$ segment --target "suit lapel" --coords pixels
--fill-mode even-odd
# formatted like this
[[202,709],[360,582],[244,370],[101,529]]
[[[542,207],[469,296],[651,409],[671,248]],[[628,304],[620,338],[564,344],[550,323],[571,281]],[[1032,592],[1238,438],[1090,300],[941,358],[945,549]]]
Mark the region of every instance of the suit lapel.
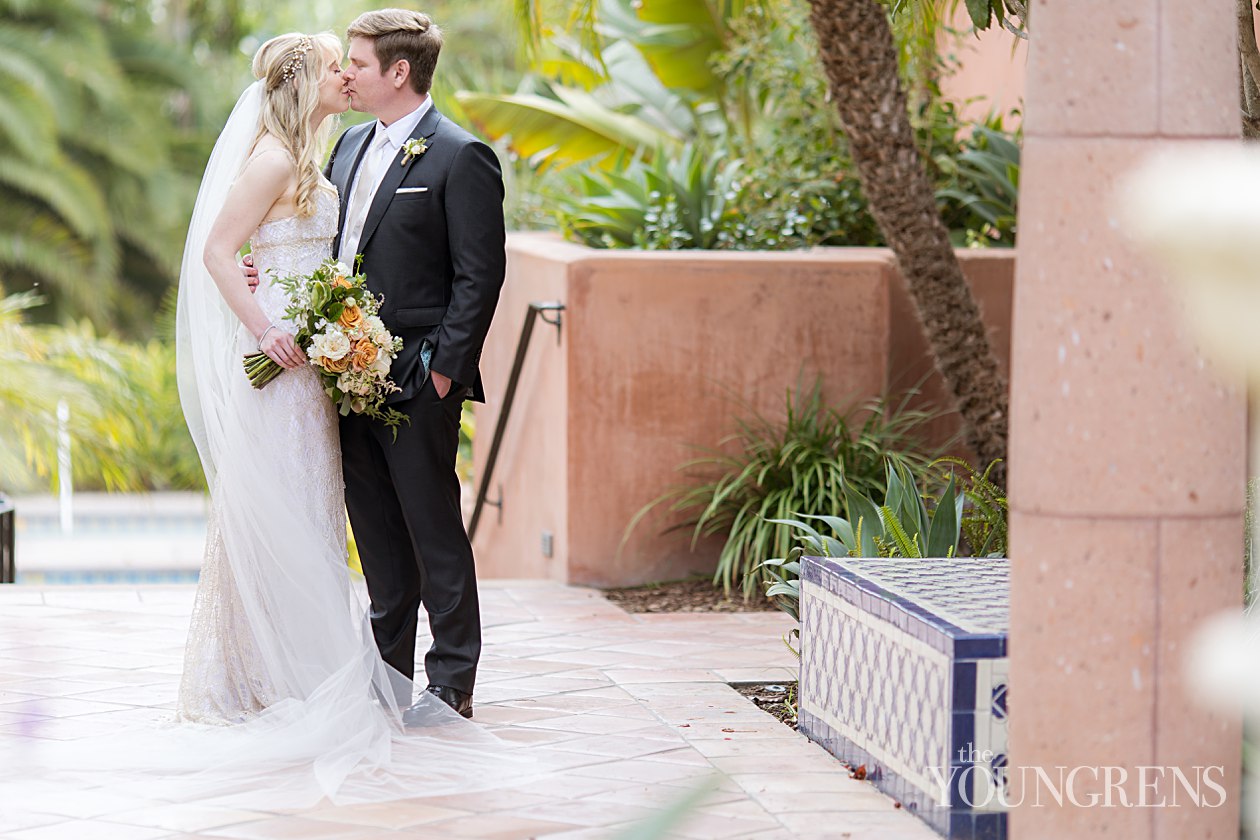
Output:
[[375,121],[350,129],[359,132],[358,136],[350,138],[347,143],[347,148],[341,157],[349,163],[341,168],[335,181],[340,193],[341,213],[343,218],[346,211],[355,174],[359,168],[368,146],[368,140],[372,137],[375,125]]
[[334,242],[333,253],[338,253],[350,195],[350,189],[368,146],[368,141],[374,133],[375,121],[348,129],[347,132],[358,132],[357,136],[350,136],[344,142],[346,147],[334,162],[333,181],[339,192],[339,201],[338,232]]
[[[386,165],[386,169],[368,212],[359,241],[358,250],[362,253],[393,199],[396,190],[412,167],[418,165],[425,155],[414,157],[404,165],[402,161],[404,151],[400,148],[394,158]],[[409,139],[432,138],[443,117],[432,105],[418,123],[411,134]]]

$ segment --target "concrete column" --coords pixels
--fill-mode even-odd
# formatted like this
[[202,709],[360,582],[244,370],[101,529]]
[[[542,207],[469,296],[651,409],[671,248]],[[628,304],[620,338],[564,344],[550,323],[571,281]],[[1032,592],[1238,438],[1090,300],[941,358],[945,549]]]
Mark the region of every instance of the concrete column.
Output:
[[[1204,617],[1242,601],[1242,514],[1245,473],[1244,393],[1217,376],[1194,348],[1160,276],[1127,244],[1116,220],[1115,186],[1150,151],[1189,140],[1237,143],[1239,126],[1234,4],[1231,0],[1134,0],[1115,4],[1085,0],[1033,2],[1012,355],[1011,518],[1012,591],[1011,766],[1043,768],[1056,779],[1056,767],[1125,767],[1129,778],[1103,800],[1108,780],[1084,769],[1075,777],[1078,806],[1056,803],[1014,775],[1015,798],[1027,794],[1010,819],[1016,840],[1108,838],[1234,838],[1238,837],[1240,723],[1204,711],[1190,696],[1182,667],[1187,638]],[[1222,807],[1196,807],[1178,786],[1177,807],[1122,807],[1143,801],[1138,776],[1140,766],[1181,768],[1193,782],[1198,766],[1222,765],[1226,800]],[[1145,802],[1172,801],[1173,776],[1145,771],[1159,786],[1145,791]],[[1221,797],[1204,785],[1203,800],[1213,806]]]

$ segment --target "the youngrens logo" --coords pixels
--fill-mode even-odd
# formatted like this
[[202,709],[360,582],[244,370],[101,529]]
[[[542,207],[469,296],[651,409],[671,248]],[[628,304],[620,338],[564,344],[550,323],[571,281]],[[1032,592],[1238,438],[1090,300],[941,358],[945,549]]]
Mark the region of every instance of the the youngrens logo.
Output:
[[[1124,808],[1221,807],[1227,800],[1223,765],[1182,767],[1162,766],[1101,766],[1008,767],[989,750],[977,751],[964,748],[959,751],[960,760],[972,762],[962,766],[928,768],[939,790],[938,803],[944,807],[961,804],[970,808],[990,810],[1020,807],[1119,807]],[[1017,799],[1011,792],[1011,780],[1019,778]]]

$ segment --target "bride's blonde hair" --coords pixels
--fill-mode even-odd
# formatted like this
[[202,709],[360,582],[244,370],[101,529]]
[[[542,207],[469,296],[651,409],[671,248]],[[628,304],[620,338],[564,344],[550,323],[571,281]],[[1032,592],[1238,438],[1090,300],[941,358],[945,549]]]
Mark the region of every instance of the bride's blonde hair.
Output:
[[320,85],[327,63],[325,52],[340,56],[342,43],[330,32],[312,35],[289,33],[271,38],[259,48],[253,59],[252,68],[255,78],[263,81],[264,95],[258,133],[254,142],[269,133],[279,139],[295,161],[298,181],[295,196],[295,205],[299,216],[308,217],[315,211],[315,192],[322,187],[320,162],[337,121],[333,117],[323,120],[318,128],[311,128],[311,118],[319,105]]

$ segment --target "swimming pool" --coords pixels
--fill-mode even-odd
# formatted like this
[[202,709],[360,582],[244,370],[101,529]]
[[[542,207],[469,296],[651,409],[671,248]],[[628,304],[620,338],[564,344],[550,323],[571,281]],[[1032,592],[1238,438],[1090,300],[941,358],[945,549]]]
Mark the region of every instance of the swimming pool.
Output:
[[108,584],[130,585],[151,584],[182,584],[197,583],[200,573],[196,568],[164,569],[49,569],[23,572],[19,567],[15,585],[85,585]]

